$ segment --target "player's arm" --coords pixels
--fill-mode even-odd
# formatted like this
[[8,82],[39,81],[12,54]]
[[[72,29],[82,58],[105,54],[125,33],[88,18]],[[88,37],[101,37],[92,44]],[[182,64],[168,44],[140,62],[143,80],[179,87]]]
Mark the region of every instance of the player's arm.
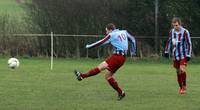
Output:
[[87,44],[86,47],[87,48],[93,48],[104,44],[108,44],[109,43],[110,35],[109,34],[107,35],[102,39],[96,42],[91,44]]
[[169,34],[168,40],[166,44],[164,53],[165,57],[168,57],[169,55],[169,51],[171,47],[172,43],[172,31],[170,31]]
[[136,41],[134,37],[134,36],[127,32],[128,39],[131,43],[131,47],[130,52],[131,50],[131,56],[135,56],[136,54],[137,49],[136,46]]
[[187,60],[189,61],[191,56],[192,50],[192,45],[190,35],[190,33],[186,30],[184,33],[185,41],[185,45],[186,45],[185,49],[186,55]]

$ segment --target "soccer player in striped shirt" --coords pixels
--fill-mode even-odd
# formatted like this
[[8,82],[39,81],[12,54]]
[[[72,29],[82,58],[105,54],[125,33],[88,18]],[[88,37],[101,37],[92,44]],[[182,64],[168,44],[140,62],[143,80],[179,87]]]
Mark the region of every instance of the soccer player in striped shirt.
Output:
[[187,62],[190,60],[192,51],[192,45],[190,37],[190,35],[189,31],[181,26],[181,20],[178,18],[176,17],[172,19],[172,24],[174,28],[170,31],[168,40],[166,45],[165,52],[165,57],[167,57],[170,55],[168,54],[171,47],[172,47],[173,63],[174,68],[176,69],[177,75],[177,80],[180,88],[179,91],[180,94],[184,94],[187,86],[186,83],[186,70]]
[[114,24],[111,23],[106,26],[106,32],[107,34],[103,39],[89,45],[86,45],[86,48],[91,48],[104,45],[107,44],[111,44],[113,47],[113,54],[104,61],[98,65],[98,66],[93,69],[92,69],[86,73],[83,73],[76,70],[74,72],[78,80],[80,81],[86,78],[96,75],[102,71],[103,70],[107,70],[105,76],[105,78],[112,87],[116,90],[118,94],[118,98],[116,99],[121,100],[124,96],[125,98],[125,92],[119,87],[117,82],[114,78],[113,76],[116,71],[124,64],[126,57],[128,49],[128,39],[131,43],[131,55],[135,55],[136,53],[136,45],[135,38],[131,35],[125,30],[121,30],[117,29],[116,28]]

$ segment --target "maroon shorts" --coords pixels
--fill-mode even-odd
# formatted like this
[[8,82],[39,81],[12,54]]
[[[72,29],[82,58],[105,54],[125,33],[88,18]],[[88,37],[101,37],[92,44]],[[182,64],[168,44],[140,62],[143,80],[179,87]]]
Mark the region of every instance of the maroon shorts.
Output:
[[186,59],[180,59],[182,60],[177,60],[179,61],[175,60],[174,59],[173,64],[174,68],[179,69],[181,65],[183,65],[187,66],[187,62]]
[[115,73],[124,63],[126,59],[125,58],[123,55],[116,54],[112,54],[111,56],[106,59],[106,63],[108,64],[108,70],[113,73]]

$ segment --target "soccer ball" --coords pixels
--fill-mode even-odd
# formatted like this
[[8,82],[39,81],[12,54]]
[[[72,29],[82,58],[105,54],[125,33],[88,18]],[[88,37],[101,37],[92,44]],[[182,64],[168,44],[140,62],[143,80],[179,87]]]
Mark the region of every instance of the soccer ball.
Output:
[[18,59],[16,58],[10,58],[8,61],[8,67],[12,69],[14,69],[20,66],[18,65],[20,64]]

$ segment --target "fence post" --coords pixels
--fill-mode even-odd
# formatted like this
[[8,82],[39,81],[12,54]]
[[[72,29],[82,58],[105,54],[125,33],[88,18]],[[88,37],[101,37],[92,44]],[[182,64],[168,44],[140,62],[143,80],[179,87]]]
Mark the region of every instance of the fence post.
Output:
[[86,58],[88,58],[88,49],[86,49]]
[[100,58],[100,49],[98,47],[97,52],[97,56],[99,60]]
[[76,57],[79,58],[80,58],[80,54],[79,43],[78,36],[75,36],[76,42]]
[[155,44],[155,51],[157,55],[158,53],[158,31],[159,33],[158,28],[158,7],[159,3],[158,2],[160,1],[156,0],[155,1],[155,40],[154,38]]
[[53,32],[51,32],[51,68],[49,69],[53,70],[53,50],[54,52],[53,47]]

